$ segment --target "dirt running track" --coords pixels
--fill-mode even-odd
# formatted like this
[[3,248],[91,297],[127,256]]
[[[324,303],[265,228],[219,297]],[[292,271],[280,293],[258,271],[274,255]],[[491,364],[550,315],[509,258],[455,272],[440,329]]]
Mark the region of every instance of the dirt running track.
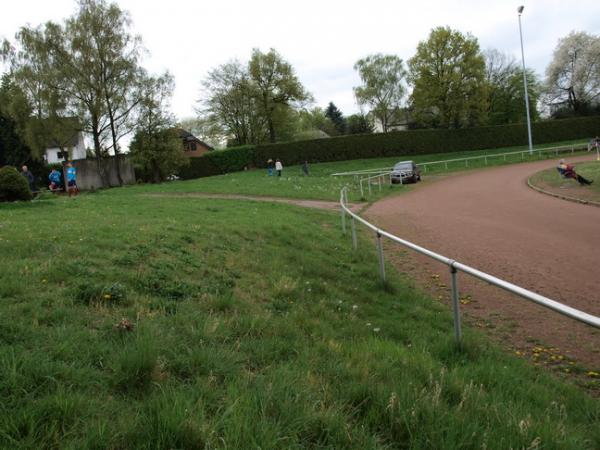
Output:
[[[554,160],[541,161],[463,173],[433,181],[426,180],[412,192],[376,202],[366,213],[370,220],[384,229],[444,255],[594,315],[600,314],[600,208],[566,201],[538,193],[526,185],[527,178],[534,173],[557,164]],[[469,294],[473,298],[461,307],[476,325],[491,329],[504,345],[517,349],[527,349],[538,343],[558,348],[561,355],[577,360],[588,369],[600,369],[600,331],[461,274],[458,281],[461,294]],[[445,267],[422,256],[398,257],[401,247],[387,246],[396,250],[390,254],[401,270],[413,276],[430,290],[432,283],[449,284],[449,275]],[[590,155],[569,160],[573,162],[591,160]],[[446,296],[447,288],[438,284],[438,292]]]

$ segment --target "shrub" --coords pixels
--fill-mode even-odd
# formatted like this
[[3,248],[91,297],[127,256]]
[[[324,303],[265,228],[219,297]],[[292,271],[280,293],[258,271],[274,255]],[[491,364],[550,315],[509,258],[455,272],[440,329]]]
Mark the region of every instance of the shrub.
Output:
[[[214,175],[241,170],[245,167],[264,167],[268,159],[280,158],[286,165],[300,164],[305,160],[315,163],[322,162],[393,156],[406,156],[426,154],[454,152],[525,145],[527,141],[527,130],[525,124],[510,124],[466,129],[422,129],[373,134],[351,135],[329,138],[285,143],[238,147],[216,151],[192,160],[190,167],[179,174],[186,179]],[[591,137],[600,133],[600,116],[543,121],[532,124],[532,131],[534,142],[540,144]]]
[[0,202],[23,200],[32,200],[32,194],[27,181],[14,167],[6,166],[0,169]]

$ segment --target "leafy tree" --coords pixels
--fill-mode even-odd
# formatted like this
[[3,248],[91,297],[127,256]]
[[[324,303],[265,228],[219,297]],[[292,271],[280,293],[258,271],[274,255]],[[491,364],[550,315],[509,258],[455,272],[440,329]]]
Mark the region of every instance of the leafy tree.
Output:
[[[138,57],[142,50],[140,39],[129,33],[129,16],[113,3],[109,4],[102,0],[79,0],[77,13],[61,24],[49,22],[37,28],[23,27],[16,36],[19,48],[15,49],[5,42],[3,46],[3,55],[10,60],[12,73],[32,106],[32,115],[38,119],[37,126],[44,130],[64,127],[64,118],[77,117],[77,129],[90,134],[93,141],[93,148],[99,171],[106,184],[108,180],[100,160],[112,149],[118,155],[120,139],[132,130],[133,123],[130,119],[135,108],[140,101],[140,86],[146,74],[138,67]],[[30,147],[35,148],[42,142],[46,145],[48,141],[45,137]],[[74,134],[72,129],[69,138]]]
[[19,167],[31,158],[31,149],[27,146],[19,132],[18,125],[14,117],[15,113],[14,109],[16,105],[15,95],[19,95],[19,100],[24,101],[26,116],[29,117],[29,107],[26,103],[24,96],[20,95],[11,82],[8,74],[4,74],[0,86],[0,167],[4,165],[10,165]]
[[[519,123],[525,121],[526,111],[522,73],[522,69],[513,57],[493,49],[485,52],[487,93],[488,115],[488,124],[495,125],[510,123]],[[537,106],[541,91],[540,81],[532,70],[526,70],[531,119],[535,121],[539,116]]]
[[297,115],[297,130],[294,136],[295,140],[309,139],[334,136],[338,134],[335,124],[327,115],[325,111],[318,107],[316,107],[310,110],[307,109],[299,111]]
[[311,96],[304,88],[296,76],[291,65],[287,62],[272,48],[268,53],[263,53],[258,49],[254,49],[248,67],[249,76],[256,90],[254,94],[260,106],[260,110],[266,121],[270,142],[274,143],[277,139],[276,128],[276,116],[281,116],[284,112],[295,104],[301,104],[310,100]]
[[[120,9],[116,3],[107,4],[104,0],[80,0],[78,14],[68,22],[68,28],[72,30],[73,38],[87,43],[86,49],[92,56],[93,68],[99,72],[98,87],[101,91],[108,118],[108,128],[111,144],[107,145],[107,150],[112,150],[117,157],[120,152],[119,140],[134,129],[133,112],[141,100],[142,90],[140,86],[146,75],[138,65],[139,56],[143,50],[140,37],[132,35],[129,30],[131,21],[128,14]],[[123,184],[118,165],[116,165],[119,184]]]
[[553,60],[547,68],[545,85],[546,91],[546,102],[553,108],[566,107],[576,115],[584,114],[594,106],[600,104],[600,36],[595,35],[584,32],[577,32],[573,31],[567,36],[559,40],[553,56]]
[[456,128],[479,125],[485,123],[486,109],[485,63],[476,38],[470,35],[465,35],[448,27],[439,27],[432,30],[427,40],[419,43],[414,57],[409,60],[409,74],[414,88],[410,100],[413,118],[418,125],[448,128]]
[[337,132],[336,134],[346,134],[346,120],[341,112],[333,102],[329,102],[328,106],[325,110],[325,116],[329,118],[333,123]]
[[257,144],[270,141],[291,139],[296,131],[294,122],[296,109],[311,98],[296,77],[290,64],[284,61],[274,49],[265,54],[255,49],[247,66],[235,60],[220,66],[210,71],[207,77],[202,83],[205,94],[198,111],[201,120],[207,124],[214,130],[221,130],[224,140],[234,145]]
[[206,95],[202,102],[202,106],[199,111],[200,119],[216,130],[221,129],[226,137],[232,136],[234,145],[256,144],[264,142],[268,136],[267,122],[265,118],[260,112],[260,107],[258,99],[258,92],[251,80],[247,68],[235,59],[210,71],[207,77],[202,83]]
[[359,60],[353,68],[357,70],[363,85],[353,89],[359,106],[367,105],[371,112],[381,124],[383,131],[387,132],[395,110],[400,107],[406,91],[404,84],[406,73],[402,59],[394,55],[375,54]]
[[374,132],[374,128],[371,122],[368,117],[362,114],[354,114],[347,117],[347,134],[369,134]]
[[158,78],[147,78],[143,84],[138,126],[130,146],[130,153],[134,161],[141,169],[146,178],[154,182],[164,181],[168,176],[174,173],[181,167],[189,163],[189,159],[184,155],[182,143],[174,127],[174,117],[166,111],[174,86],[173,78],[168,73]]

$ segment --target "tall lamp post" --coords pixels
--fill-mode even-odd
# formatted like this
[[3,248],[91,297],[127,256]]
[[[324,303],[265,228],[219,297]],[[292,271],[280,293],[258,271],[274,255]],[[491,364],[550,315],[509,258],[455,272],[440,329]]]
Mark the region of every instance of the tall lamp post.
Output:
[[523,77],[524,89],[526,109],[527,119],[528,135],[529,149],[529,153],[532,154],[533,150],[530,115],[528,94],[526,73],[524,55],[523,42],[521,22],[521,15],[524,9],[524,6],[519,6],[517,12],[518,10],[518,16],[520,37],[521,51],[522,55]]

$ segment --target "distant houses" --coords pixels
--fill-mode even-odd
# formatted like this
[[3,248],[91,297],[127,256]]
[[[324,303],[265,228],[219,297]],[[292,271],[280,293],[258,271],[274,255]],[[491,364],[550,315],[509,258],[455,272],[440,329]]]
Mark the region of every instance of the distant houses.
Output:
[[82,132],[77,132],[66,142],[60,144],[55,141],[50,143],[44,154],[45,161],[49,164],[58,164],[69,160],[86,159],[86,151],[83,134]]
[[210,151],[214,150],[214,148],[206,143],[202,141],[189,132],[181,128],[176,128],[175,130],[177,134],[182,141],[183,149],[185,155],[189,157],[198,157]]

